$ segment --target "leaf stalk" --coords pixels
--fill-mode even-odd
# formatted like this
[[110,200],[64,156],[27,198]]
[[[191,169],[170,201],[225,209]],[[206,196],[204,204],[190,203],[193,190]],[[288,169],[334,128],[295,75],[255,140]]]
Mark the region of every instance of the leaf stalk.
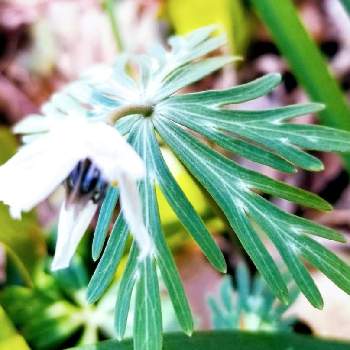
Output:
[[136,105],[130,105],[122,106],[118,108],[111,112],[111,113],[107,118],[107,122],[112,125],[114,125],[117,121],[123,117],[130,115],[141,115],[145,117],[149,117],[153,112],[154,108],[150,105],[134,104]]

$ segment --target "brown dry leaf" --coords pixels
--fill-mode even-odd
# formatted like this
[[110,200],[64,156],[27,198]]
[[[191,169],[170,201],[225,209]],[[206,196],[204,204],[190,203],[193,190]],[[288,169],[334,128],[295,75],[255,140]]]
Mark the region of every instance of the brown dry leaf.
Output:
[[328,338],[350,339],[350,296],[343,292],[326,277],[318,272],[312,275],[315,280],[325,301],[325,305],[323,310],[319,310],[312,307],[305,297],[300,296],[294,305],[290,309],[287,314],[288,315],[295,316],[302,321],[304,321],[313,331],[315,335]]

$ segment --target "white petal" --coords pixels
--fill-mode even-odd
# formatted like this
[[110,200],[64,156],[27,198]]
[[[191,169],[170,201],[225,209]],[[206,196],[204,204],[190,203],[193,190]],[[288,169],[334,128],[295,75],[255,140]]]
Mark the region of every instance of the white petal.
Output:
[[152,254],[153,252],[153,243],[150,235],[145,227],[142,213],[142,209],[139,192],[137,187],[137,183],[132,179],[131,179],[125,174],[121,174],[119,179],[120,191],[121,208],[125,219],[132,234],[138,245],[140,252],[139,259],[142,259]]
[[4,202],[14,209],[17,213],[30,210],[55,190],[68,175],[72,169],[81,158],[82,150],[74,146],[74,138],[70,137],[65,137],[61,134],[48,133],[29,144],[24,146],[6,163],[0,167],[0,201]]
[[43,135],[39,134],[29,134],[27,135],[23,135],[21,138],[21,140],[23,144],[27,144],[31,143],[36,140]]
[[68,208],[66,208],[66,203],[63,203],[59,216],[58,233],[54,258],[52,263],[51,270],[57,270],[67,268],[75,252],[97,209],[97,205],[89,201],[81,210],[75,206],[72,205]]
[[117,182],[123,174],[128,178],[135,180],[141,179],[145,173],[144,163],[135,151],[118,132],[115,128],[102,122],[92,122],[74,115],[72,118],[49,118],[50,131],[39,136],[29,144],[24,146],[4,165],[0,167],[0,200],[12,207],[11,211],[18,216],[21,211],[27,211],[31,209],[53,192],[58,185],[67,177],[79,160],[90,158],[102,172],[105,178],[111,183]]
[[22,120],[15,125],[13,129],[13,132],[19,134],[25,134],[42,132],[49,131],[50,127],[50,118],[39,115],[34,114],[27,117]]
[[141,179],[145,174],[145,168],[142,160],[134,149],[126,141],[115,128],[102,122],[96,122],[94,123],[90,123],[86,129],[86,139],[89,156],[92,160],[100,169],[107,180],[112,183],[118,180],[121,172],[134,179]]

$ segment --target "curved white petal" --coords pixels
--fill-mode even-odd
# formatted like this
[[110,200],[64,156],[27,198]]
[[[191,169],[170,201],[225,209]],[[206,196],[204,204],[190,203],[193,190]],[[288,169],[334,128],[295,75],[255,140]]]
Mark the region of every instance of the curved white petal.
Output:
[[67,208],[64,202],[60,211],[56,247],[53,261],[51,267],[52,270],[57,270],[67,268],[83,236],[95,214],[98,206],[90,201],[82,208],[72,205]]
[[37,138],[37,139],[29,144],[24,146],[8,161],[0,167],[0,200],[8,205],[12,208],[11,212],[16,212],[17,216],[22,211],[29,211],[40,202],[53,192],[68,175],[72,169],[81,158],[83,154],[81,147],[75,147],[75,142],[74,137],[68,135],[64,135],[60,132],[51,132]]
[[[121,204],[125,219],[140,249],[140,259],[152,254],[153,246],[151,238],[144,224],[141,203],[137,186],[137,181],[145,175],[144,163],[136,152],[118,132],[115,128],[102,122],[93,122],[78,116],[57,118],[33,116],[20,123],[15,127],[15,132],[28,134],[32,141],[24,146],[8,161],[0,167],[0,201],[4,202],[10,206],[11,215],[18,218],[22,211],[27,211],[31,209],[53,192],[63,181],[79,161],[88,158],[100,169],[105,179],[112,183],[118,182],[120,186]],[[77,206],[66,207],[64,203],[60,212],[55,258],[51,267],[55,270],[68,267],[70,261],[81,239],[96,211],[97,205],[89,201],[82,209]]]
[[107,180],[112,183],[118,180],[121,172],[134,179],[141,179],[145,174],[145,168],[142,160],[134,149],[126,141],[115,128],[102,122],[96,122],[94,123],[89,123],[86,128],[86,147],[88,155],[91,159],[100,169]]
[[125,219],[132,234],[138,245],[140,252],[139,259],[143,259],[153,253],[153,243],[150,235],[145,227],[142,212],[142,207],[139,193],[136,182],[125,174],[121,174],[119,180],[120,192],[121,208]]
[[26,134],[42,132],[49,131],[50,127],[50,118],[35,114],[34,114],[25,118],[16,124],[13,129],[13,132],[19,134]]
[[34,130],[40,124],[43,129],[48,126],[49,132],[38,136],[30,143],[24,146],[4,165],[0,167],[0,200],[13,207],[17,214],[21,211],[28,211],[48,196],[68,175],[80,159],[90,158],[100,169],[107,180],[112,183],[117,182],[122,173],[135,180],[143,177],[145,173],[144,163],[135,151],[118,132],[115,128],[102,122],[91,122],[84,118],[74,116],[70,118],[42,118],[36,117],[18,126],[17,131]]
[[[17,132],[48,130],[46,133],[39,135],[30,143],[24,146],[6,163],[0,167],[0,200],[8,204],[12,215],[18,217],[22,211],[27,211],[31,209],[44,199],[67,177],[79,160],[89,158],[101,171],[104,177],[111,183],[118,182],[120,186],[121,202],[124,217],[140,249],[140,259],[152,254],[153,246],[151,238],[144,224],[141,203],[137,186],[137,181],[145,175],[144,163],[136,152],[118,132],[115,128],[102,122],[93,122],[78,116],[70,118],[47,118],[47,120],[35,117],[17,126]],[[67,209],[64,203],[60,213],[57,246],[52,268],[57,269],[67,267],[76,248],[96,211],[96,205],[90,202],[80,211],[75,206]]]

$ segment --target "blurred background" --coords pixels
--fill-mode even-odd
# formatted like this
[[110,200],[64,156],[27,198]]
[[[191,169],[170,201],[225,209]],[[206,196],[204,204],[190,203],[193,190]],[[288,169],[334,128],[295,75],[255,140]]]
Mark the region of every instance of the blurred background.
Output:
[[[165,44],[171,34],[183,34],[204,25],[215,24],[227,35],[228,45],[222,49],[226,53],[242,56],[242,60],[192,86],[191,91],[221,88],[244,83],[269,72],[281,72],[284,82],[270,94],[239,107],[262,109],[313,100],[327,104],[327,109],[318,116],[310,115],[298,119],[303,122],[324,124],[350,130],[350,18],[346,10],[350,10],[350,3],[346,0],[283,0],[124,0],[0,0],[0,163],[5,162],[15,151],[20,142],[10,134],[11,127],[28,114],[39,111],[41,105],[54,92],[95,64],[112,61],[120,51],[144,52],[158,42]],[[90,255],[91,237],[87,234],[70,269],[53,274],[48,269],[53,250],[57,209],[62,195],[59,191],[34,212],[24,215],[21,221],[11,221],[6,207],[0,204],[0,349],[60,349],[114,337],[113,312],[119,271],[107,294],[95,305],[86,305],[85,289],[94,267]],[[350,299],[317,271],[313,276],[325,300],[324,311],[313,309],[303,297],[296,296],[296,302],[285,312],[280,310],[272,317],[266,315],[266,299],[274,300],[259,280],[245,297],[251,300],[243,315],[235,315],[233,310],[218,310],[222,298],[239,299],[239,283],[254,279],[255,271],[232,236],[217,210],[172,154],[164,147],[163,153],[176,178],[220,244],[228,264],[230,279],[225,279],[213,270],[182,228],[164,199],[159,195],[161,215],[168,241],[175,255],[196,320],[197,329],[232,328],[275,331],[279,329],[340,339],[350,339]],[[334,154],[317,154],[325,163],[325,170],[319,173],[299,172],[295,175],[283,175],[269,168],[238,159],[243,165],[317,193],[334,205],[335,211],[323,214],[279,200],[277,204],[289,211],[350,234],[350,188],[349,184],[350,156],[345,155],[343,159]],[[169,331],[178,329],[167,293],[163,287],[164,329]],[[338,245],[329,241],[330,248],[350,262],[349,244]],[[240,322],[225,322],[234,318]]]

